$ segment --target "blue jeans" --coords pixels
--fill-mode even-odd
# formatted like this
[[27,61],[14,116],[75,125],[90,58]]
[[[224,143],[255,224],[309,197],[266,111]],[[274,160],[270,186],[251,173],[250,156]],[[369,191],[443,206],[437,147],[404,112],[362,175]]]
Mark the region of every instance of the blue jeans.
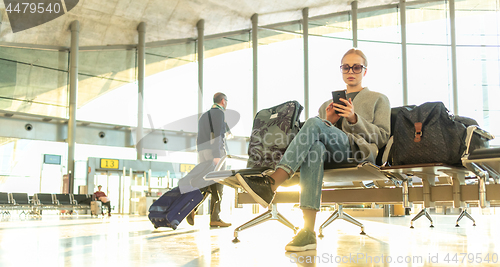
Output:
[[352,153],[347,135],[341,130],[331,124],[329,121],[323,120],[318,117],[314,117],[307,120],[299,132],[291,142],[276,168],[280,168],[286,171],[291,177],[300,166],[300,185],[301,189],[300,200],[300,208],[307,209],[320,210],[324,165],[324,161],[346,162]]

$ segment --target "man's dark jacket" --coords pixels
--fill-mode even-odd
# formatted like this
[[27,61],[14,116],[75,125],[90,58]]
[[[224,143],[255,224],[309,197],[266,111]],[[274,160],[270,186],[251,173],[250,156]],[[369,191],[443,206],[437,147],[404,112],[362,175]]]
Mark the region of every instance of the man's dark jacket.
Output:
[[[203,114],[200,118],[198,122],[197,152],[208,149],[212,150],[212,154],[214,158],[220,158],[225,155],[225,139],[226,127],[224,111],[216,107],[213,107],[208,111]],[[208,114],[210,112],[213,127],[214,135],[214,139],[211,143],[211,131]]]

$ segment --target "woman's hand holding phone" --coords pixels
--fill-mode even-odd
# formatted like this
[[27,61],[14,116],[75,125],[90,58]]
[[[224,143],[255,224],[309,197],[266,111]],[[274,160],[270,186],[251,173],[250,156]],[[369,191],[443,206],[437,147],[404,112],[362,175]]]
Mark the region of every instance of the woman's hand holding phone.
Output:
[[[334,112],[338,114],[337,116],[345,117],[349,123],[354,124],[357,122],[357,117],[355,113],[353,104],[351,99],[347,100],[346,93],[345,89],[341,91],[334,91],[332,92],[333,100],[332,104],[330,104]],[[327,109],[327,116],[328,114],[328,107]]]
[[340,100],[346,105],[342,105],[334,104],[334,106],[340,111],[339,115],[346,118],[347,121],[351,124],[355,124],[357,121],[357,115],[356,115],[354,110],[354,106],[351,99],[349,97],[349,100],[343,99]]

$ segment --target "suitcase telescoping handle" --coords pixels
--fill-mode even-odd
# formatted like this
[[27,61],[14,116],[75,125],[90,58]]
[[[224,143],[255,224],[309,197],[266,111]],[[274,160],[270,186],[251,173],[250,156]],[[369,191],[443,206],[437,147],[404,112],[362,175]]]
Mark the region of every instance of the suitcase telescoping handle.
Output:
[[179,214],[191,205],[191,204],[194,200],[195,199],[191,199],[191,202],[187,202],[180,210],[178,214]]

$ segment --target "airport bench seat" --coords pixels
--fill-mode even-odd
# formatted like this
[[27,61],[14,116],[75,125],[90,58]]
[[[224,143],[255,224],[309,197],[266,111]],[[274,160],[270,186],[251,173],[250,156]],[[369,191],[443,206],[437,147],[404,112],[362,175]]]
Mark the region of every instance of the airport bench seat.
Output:
[[26,210],[30,210],[29,214],[41,215],[41,210],[90,210],[90,202],[92,198],[92,194],[64,194],[42,193],[35,193],[30,200],[28,193],[6,193],[10,202],[7,204],[2,204],[4,196],[4,194],[0,192],[0,208],[7,206],[13,209]]
[[90,209],[90,204],[92,200],[92,194],[73,194],[73,198],[74,204],[77,206],[74,208],[79,209]]
[[78,207],[74,201],[73,196],[73,194],[61,193],[57,194],[54,194],[55,205],[54,209],[65,210],[69,210],[70,215],[77,207]]
[[35,206],[33,198],[32,200],[28,194],[29,193],[21,193],[15,192],[17,193],[10,193],[12,204],[13,204],[12,209],[18,210],[22,210],[20,216],[24,214],[26,215],[29,214],[33,214],[34,205]]
[[11,200],[10,194],[6,192],[0,192],[0,207],[1,215],[4,216],[9,216],[10,214],[9,209],[12,209],[13,205],[12,201]]
[[500,184],[500,148],[481,148],[483,149],[478,149],[463,157],[462,160],[463,165],[469,170],[475,173],[479,178],[478,182],[479,206],[484,207],[490,206],[492,202],[497,202],[500,190],[494,191],[493,188]]
[[23,208],[25,207],[30,208],[34,205],[32,200],[29,198],[28,193],[11,193],[11,198],[15,207]]
[[[354,162],[342,164],[325,165],[324,177],[323,179],[324,183],[322,193],[322,203],[331,203],[340,204],[338,209],[319,227],[320,237],[324,229],[332,222],[337,219],[343,219],[361,227],[361,234],[365,234],[363,224],[359,222],[347,214],[343,212],[342,205],[346,203],[365,203],[369,202],[386,203],[394,204],[403,202],[407,193],[404,186],[405,180],[397,177],[388,175],[381,171],[379,167],[368,162],[363,162],[359,163]],[[277,211],[277,203],[298,203],[299,199],[299,192],[278,192],[269,209],[269,210],[248,222],[236,228],[234,234],[235,237],[234,242],[238,242],[238,233],[248,228],[272,219],[277,220],[293,230],[298,231],[296,227]],[[205,179],[215,181],[238,189],[242,189],[235,176],[238,173],[245,175],[257,175],[265,173],[270,174],[273,170],[266,168],[252,168],[248,169],[217,171],[211,172],[205,176]],[[237,204],[252,203],[256,203],[247,193],[237,192],[236,198]],[[365,182],[372,182],[375,180],[385,181],[380,184],[387,184],[386,188],[375,188],[367,190],[360,190],[360,188],[367,188]],[[296,172],[294,176],[284,185],[287,186],[297,184],[300,178],[300,172]],[[229,155],[221,159],[216,169],[220,168],[228,158],[240,158]]]
[[10,198],[9,193],[5,192],[0,192],[0,206],[6,205],[10,205],[11,203],[11,202]]
[[54,194],[48,193],[35,193],[33,196],[34,201],[36,210],[37,209],[56,209],[57,203],[56,199]]
[[[342,211],[342,203],[364,203],[368,202],[379,203],[402,204],[407,208],[414,202],[420,202],[424,204],[424,208],[410,221],[413,229],[413,222],[424,215],[429,219],[433,228],[433,222],[426,208],[433,206],[437,202],[452,202],[454,207],[460,207],[464,208],[457,221],[457,226],[460,219],[465,216],[475,222],[467,212],[465,202],[479,202],[479,206],[483,207],[481,198],[487,199],[486,195],[499,200],[500,196],[494,193],[498,185],[481,186],[481,180],[478,185],[465,185],[465,176],[480,175],[477,169],[467,167],[464,160],[464,166],[450,166],[439,163],[380,167],[367,162],[357,163],[330,169],[325,164],[324,183],[322,193],[322,203],[339,203],[339,208],[318,228],[321,236],[322,230],[335,219],[341,218],[361,227],[361,234],[365,234],[363,225]],[[240,192],[241,187],[235,177],[236,173],[247,174],[270,174],[273,170],[260,168],[232,170],[219,170],[227,158],[245,159],[246,158],[228,155],[220,161],[215,171],[206,175],[205,179],[215,181],[238,189],[236,197],[237,203],[255,203],[248,194]],[[298,192],[278,192],[275,199],[267,212],[259,216],[235,229],[235,237],[234,242],[238,242],[238,232],[271,219],[276,219],[296,232],[297,228],[277,212],[276,203],[298,203]],[[479,133],[488,140],[495,138],[475,126],[469,126],[466,144],[470,143],[471,135]],[[435,179],[441,176],[449,177],[450,184],[436,185]],[[412,177],[419,177],[422,181],[422,186],[415,186],[411,185]],[[300,179],[300,172],[290,179]]]

